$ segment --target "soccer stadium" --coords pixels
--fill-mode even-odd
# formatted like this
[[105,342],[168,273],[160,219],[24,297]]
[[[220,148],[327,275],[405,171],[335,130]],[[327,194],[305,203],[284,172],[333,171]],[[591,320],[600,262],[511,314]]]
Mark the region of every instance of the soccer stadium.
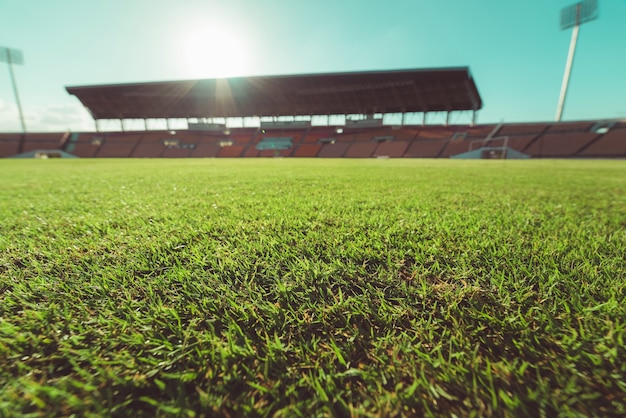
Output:
[[[604,91],[606,117],[599,117],[591,104],[575,104],[591,117],[562,118],[579,27],[597,18],[598,2],[587,0],[562,8],[561,27],[573,32],[555,120],[480,121],[491,100],[509,100],[493,96],[494,81],[472,66],[381,66],[368,69],[201,77],[139,82],[87,82],[88,76],[63,85],[63,94],[73,103],[66,122],[40,106],[50,123],[22,109],[13,67],[24,64],[21,50],[0,46],[0,62],[9,66],[15,105],[0,101],[0,368],[0,417],[80,416],[199,417],[405,417],[626,416],[626,116]],[[119,20],[119,33],[145,15],[157,37],[183,8],[167,6],[166,20],[157,20],[146,7]],[[91,25],[100,38],[102,28],[91,20],[81,27],[82,7],[63,11],[87,39]],[[108,29],[118,8],[99,5]],[[0,3],[0,10],[25,10],[16,2]],[[89,119],[72,125],[77,106]],[[44,17],[67,29],[61,14]],[[24,86],[30,98],[46,90]],[[275,27],[288,26],[289,19],[276,19]],[[306,14],[290,15],[300,26]],[[506,74],[505,84],[523,83]],[[541,101],[532,96],[529,113]],[[382,10],[368,22],[383,21]],[[498,33],[507,15],[501,10]]]
[[[429,114],[443,113],[447,122],[452,112],[468,112],[472,122],[483,101],[468,68],[439,69],[222,79],[98,86],[68,87],[67,91],[79,99],[96,121],[117,119],[121,122],[118,132],[77,132],[41,134],[1,134],[0,157],[69,156],[96,158],[275,157],[370,158],[626,158],[626,122],[619,120],[480,125],[426,124]],[[188,126],[185,130],[148,130],[148,119],[186,119]],[[255,117],[261,122],[254,128],[234,128],[211,122],[216,119]],[[146,131],[123,132],[124,120],[142,119]],[[382,114],[400,114],[398,125],[384,125]],[[313,116],[327,115],[327,125],[312,125]],[[343,117],[342,125],[330,124],[330,115]]]

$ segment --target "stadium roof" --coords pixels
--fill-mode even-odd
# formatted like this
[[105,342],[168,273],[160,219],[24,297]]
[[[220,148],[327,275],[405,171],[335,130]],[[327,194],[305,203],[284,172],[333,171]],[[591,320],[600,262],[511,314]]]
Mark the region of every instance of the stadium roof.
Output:
[[468,67],[458,68],[424,69],[297,75],[246,77],[89,86],[67,87],[68,93],[76,96],[96,119],[241,117],[256,116],[277,116],[394,113],[479,110],[482,106],[482,101]]

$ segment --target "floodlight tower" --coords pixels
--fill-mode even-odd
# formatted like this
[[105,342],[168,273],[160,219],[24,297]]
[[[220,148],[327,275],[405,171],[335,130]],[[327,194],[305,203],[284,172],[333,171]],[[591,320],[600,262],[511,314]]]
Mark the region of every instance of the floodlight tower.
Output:
[[573,27],[572,35],[560,96],[557,108],[556,119],[557,122],[561,121],[567,91],[575,52],[580,25],[595,19],[598,17],[598,7],[597,0],[586,0],[567,7],[561,10],[561,31]]
[[22,51],[5,47],[0,46],[0,62],[4,62],[8,64],[11,80],[16,102],[18,108],[22,130],[25,134],[26,131],[25,122],[19,97],[17,86],[13,69],[13,64],[22,65],[24,61]]

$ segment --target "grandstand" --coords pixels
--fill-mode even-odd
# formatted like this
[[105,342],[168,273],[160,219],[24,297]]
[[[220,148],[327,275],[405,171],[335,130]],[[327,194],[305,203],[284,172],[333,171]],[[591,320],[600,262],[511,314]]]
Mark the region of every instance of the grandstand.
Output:
[[[105,132],[88,132],[0,134],[0,157],[10,157],[36,150],[57,150],[84,158],[225,158],[289,157],[302,158],[447,158],[465,155],[478,158],[505,158],[512,155],[536,158],[626,158],[626,122],[622,120],[475,125],[476,112],[482,108],[482,100],[468,68],[436,69],[255,77],[96,86],[68,87],[67,91],[78,98],[95,119],[97,129],[101,120],[120,120],[120,130]],[[150,119],[164,119],[169,128],[169,119],[186,119],[188,129],[147,130]],[[257,126],[232,127],[214,120],[258,118]],[[464,124],[449,125],[450,114],[471,112],[471,120]],[[124,120],[143,119],[145,129],[141,131],[125,131]],[[445,114],[445,121],[436,125],[427,123],[428,116],[437,112]],[[383,124],[382,115],[396,113],[402,122],[391,125]],[[312,120],[325,115],[327,123],[314,125]],[[406,123],[414,115],[421,116],[421,123]],[[343,117],[341,123],[330,123],[331,115]]]

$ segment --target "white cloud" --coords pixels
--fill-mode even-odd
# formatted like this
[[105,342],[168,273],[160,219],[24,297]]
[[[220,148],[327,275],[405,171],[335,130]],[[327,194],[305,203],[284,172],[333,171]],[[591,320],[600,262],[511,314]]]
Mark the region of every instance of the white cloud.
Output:
[[[30,107],[24,110],[24,114],[27,132],[55,132],[78,131],[91,131],[95,129],[93,120],[89,114],[81,104],[64,103]],[[10,132],[21,131],[21,125],[19,119],[19,113],[15,104],[6,102],[0,99],[0,132]]]

